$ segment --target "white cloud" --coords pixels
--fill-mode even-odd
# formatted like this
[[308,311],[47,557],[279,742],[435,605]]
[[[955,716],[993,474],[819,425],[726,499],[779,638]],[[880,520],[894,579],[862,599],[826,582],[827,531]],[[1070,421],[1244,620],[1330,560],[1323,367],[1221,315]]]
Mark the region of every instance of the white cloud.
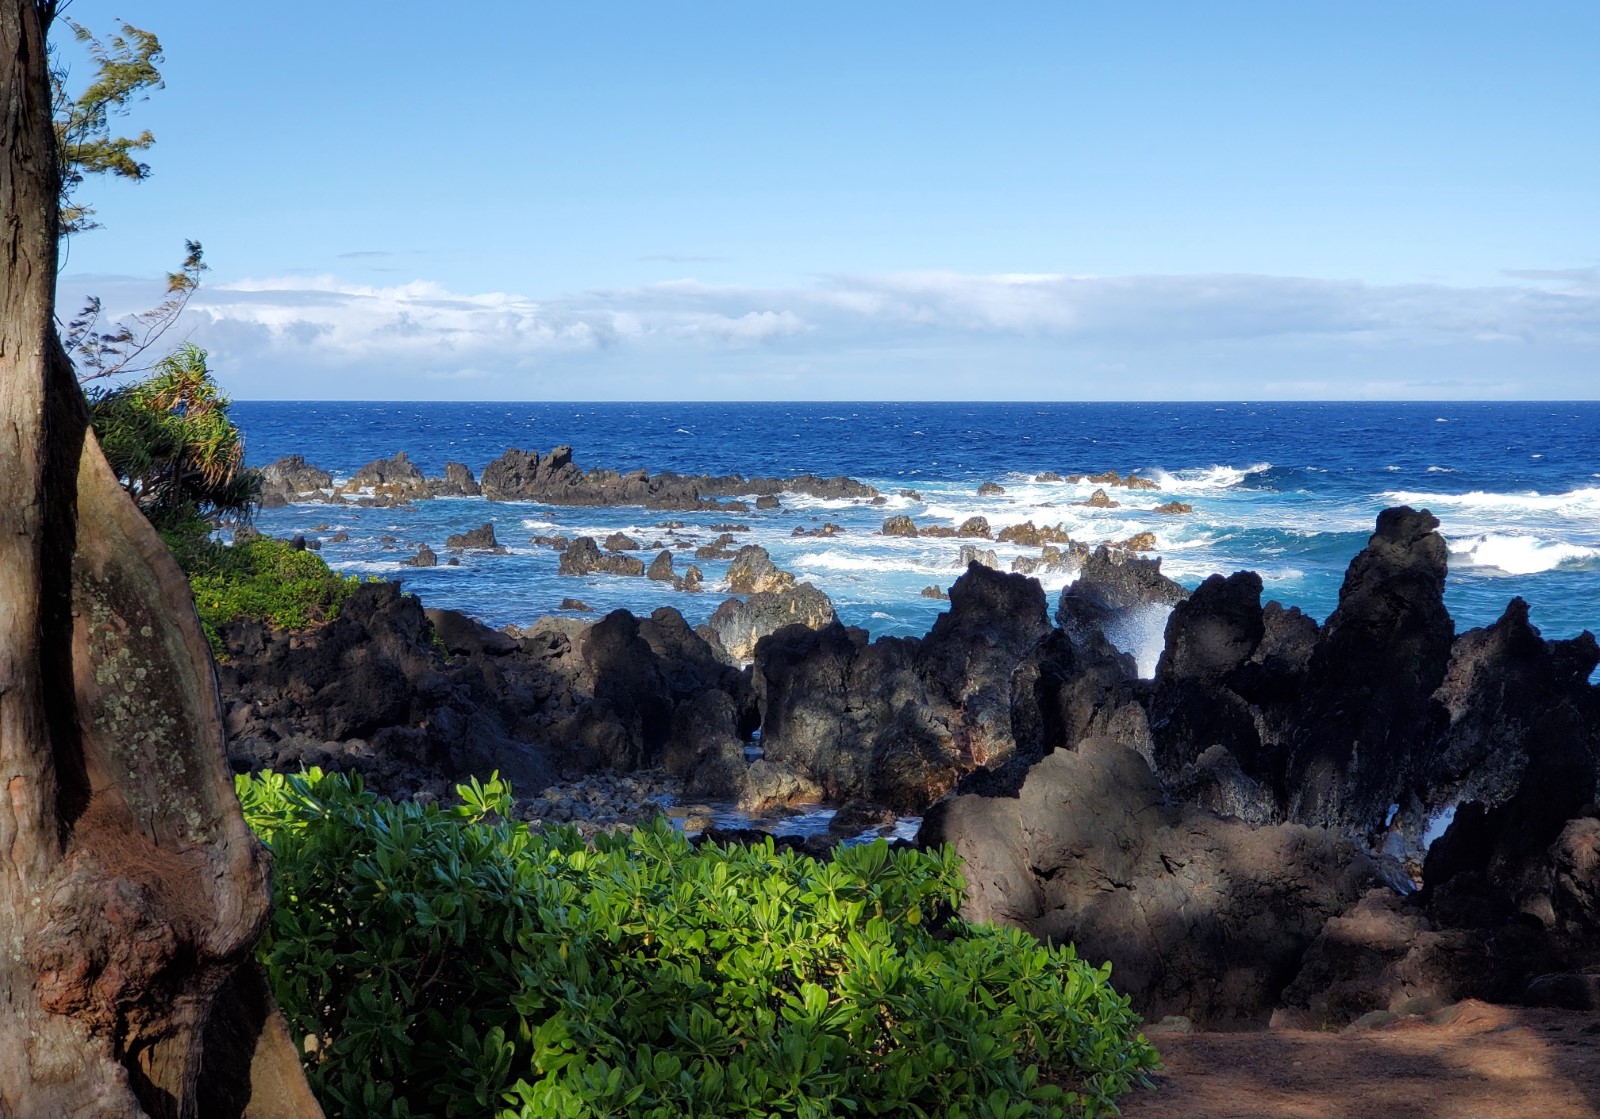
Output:
[[[1600,353],[1600,288],[1593,269],[1517,271],[1500,286],[1390,285],[1263,275],[1090,276],[932,272],[825,276],[806,286],[763,288],[681,280],[536,298],[507,292],[461,293],[426,280],[383,286],[330,276],[245,279],[201,288],[183,328],[242,378],[232,386],[238,395],[402,396],[423,383],[470,379],[492,397],[554,391],[543,379],[552,369],[585,371],[578,398],[660,395],[660,380],[640,381],[639,368],[684,370],[675,392],[721,394],[725,383],[788,385],[803,358],[816,392],[862,397],[981,395],[1008,376],[1025,399],[1103,391],[1110,375],[1128,396],[1184,397],[1220,384],[1232,395],[1275,390],[1280,394],[1409,396],[1458,379],[1468,394],[1594,395],[1591,378],[1575,379]],[[151,301],[117,278],[105,294],[108,309],[135,309]],[[1553,359],[1551,389],[1527,380]],[[969,380],[974,367],[994,370],[989,379]],[[339,376],[339,391],[326,392],[329,372]]]

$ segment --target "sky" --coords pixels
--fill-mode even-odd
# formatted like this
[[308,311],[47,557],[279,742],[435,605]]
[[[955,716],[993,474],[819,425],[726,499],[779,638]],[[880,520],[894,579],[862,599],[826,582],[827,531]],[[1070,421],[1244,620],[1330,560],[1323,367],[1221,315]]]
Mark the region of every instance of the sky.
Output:
[[[1595,399],[1600,384],[1600,3],[1582,2],[1006,3],[642,3],[485,0],[453,10],[413,0],[194,4],[188,0],[72,0],[65,14],[103,34],[127,20],[162,39],[166,85],[117,124],[156,135],[145,183],[90,181],[81,192],[104,227],[72,238],[59,285],[64,317],[92,293],[114,314],[149,308],[190,237],[203,243],[210,272],[172,333],[207,347],[216,377],[237,399],[762,400]],[[56,33],[74,85],[91,72],[78,47]]]

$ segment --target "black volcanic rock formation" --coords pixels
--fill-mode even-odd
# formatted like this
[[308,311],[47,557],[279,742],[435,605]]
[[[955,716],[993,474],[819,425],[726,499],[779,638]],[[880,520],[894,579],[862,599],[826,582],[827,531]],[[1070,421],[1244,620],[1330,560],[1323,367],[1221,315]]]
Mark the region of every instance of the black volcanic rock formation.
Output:
[[721,509],[744,512],[744,503],[718,500],[745,495],[767,496],[787,492],[827,498],[871,498],[878,495],[874,488],[844,477],[820,478],[810,474],[787,479],[700,475],[686,476],[668,472],[651,475],[642,470],[625,473],[600,469],[581,471],[572,461],[572,448],[560,445],[546,455],[512,449],[485,467],[481,479],[482,492],[492,500],[527,500],[549,504],[596,506],[635,505],[664,510]]

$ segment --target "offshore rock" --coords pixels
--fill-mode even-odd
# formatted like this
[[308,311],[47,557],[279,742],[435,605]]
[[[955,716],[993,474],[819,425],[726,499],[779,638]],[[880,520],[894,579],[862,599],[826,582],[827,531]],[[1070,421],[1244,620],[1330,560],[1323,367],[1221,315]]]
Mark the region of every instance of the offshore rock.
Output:
[[458,462],[447,462],[444,477],[426,479],[429,496],[434,497],[465,496],[477,496],[482,492],[471,471],[466,465]]
[[652,580],[672,583],[678,581],[673,564],[674,558],[671,550],[662,550],[650,563],[646,571],[646,577]]
[[512,448],[484,468],[481,481],[483,494],[493,500],[531,500],[548,504],[596,506],[635,505],[664,510],[742,510],[748,508],[743,502],[723,503],[717,499],[747,495],[772,496],[787,492],[825,498],[871,499],[878,491],[846,477],[820,478],[810,474],[787,479],[700,475],[684,476],[669,472],[651,475],[641,469],[625,473],[600,469],[581,471],[572,461],[572,448],[561,445],[545,456]]
[[336,493],[341,496],[369,498],[376,503],[399,503],[432,496],[428,484],[421,471],[410,461],[406,452],[400,451],[390,459],[376,459],[360,468],[345,485],[338,488]]
[[468,550],[490,551],[503,554],[508,550],[496,541],[493,523],[486,522],[478,527],[463,533],[449,535],[445,542],[446,547],[453,551]]
[[301,455],[296,454],[283,457],[261,469],[261,503],[264,508],[275,508],[291,503],[329,501],[333,483],[331,475],[306,461]]
[[572,541],[560,555],[558,570],[561,575],[579,576],[597,573],[631,576],[639,576],[645,574],[645,565],[641,559],[626,554],[602,553],[593,538],[585,536]]

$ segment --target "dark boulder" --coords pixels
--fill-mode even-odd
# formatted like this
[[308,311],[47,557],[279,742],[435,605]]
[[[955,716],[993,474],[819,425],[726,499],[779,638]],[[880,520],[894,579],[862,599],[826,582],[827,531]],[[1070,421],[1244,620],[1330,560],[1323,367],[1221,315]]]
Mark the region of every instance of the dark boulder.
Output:
[[851,705],[850,680],[855,664],[869,644],[864,629],[847,628],[836,622],[819,629],[791,624],[757,642],[755,684],[761,707],[762,742],[766,757],[794,765],[820,780],[829,799],[843,799],[864,793],[868,753],[862,727],[862,713]]
[[558,570],[561,575],[580,576],[598,573],[629,576],[639,576],[644,574],[645,568],[643,561],[636,557],[622,554],[602,553],[593,538],[585,536],[572,541],[560,555]]
[[429,608],[425,613],[436,635],[447,651],[453,655],[476,656],[505,656],[518,650],[518,643],[505,633],[491,628],[457,611],[443,609]]
[[707,623],[730,658],[740,662],[752,660],[759,639],[790,625],[799,624],[818,630],[833,622],[836,616],[828,596],[808,582],[776,591],[758,592],[743,600],[736,598],[727,599],[714,611]]
[[1073,751],[1058,750],[1031,767],[1014,796],[955,795],[935,806],[924,819],[918,844],[951,843],[962,858],[969,892],[962,916],[1017,925],[1045,939],[1075,942],[1081,958],[1112,961],[1114,982],[1149,1019],[1179,1013],[1202,1025],[1264,1025],[1305,952],[1326,922],[1376,883],[1376,866],[1356,845],[1332,832],[1292,825],[1256,829],[1193,807],[1168,804],[1158,781],[1141,756],[1112,740],[1088,738]]
[[328,501],[334,483],[330,474],[309,463],[299,454],[282,457],[259,471],[261,504],[268,509],[290,503]]
[[445,543],[446,547],[454,551],[467,550],[481,550],[503,553],[507,550],[497,542],[493,523],[486,522],[478,527],[462,533],[452,534],[447,537]]
[[1385,825],[1389,806],[1404,792],[1425,788],[1431,750],[1447,723],[1447,710],[1433,695],[1444,679],[1455,631],[1443,601],[1448,552],[1432,515],[1402,507],[1381,511],[1373,537],[1351,563],[1340,591],[1339,604],[1322,629],[1308,669],[1308,684],[1290,741],[1284,778],[1289,818],[1303,823],[1376,830]]
[[671,583],[676,581],[677,577],[673,567],[673,553],[669,550],[663,550],[652,560],[646,570],[646,577],[652,580]]
[[336,490],[339,495],[386,499],[390,502],[403,502],[431,496],[430,488],[421,471],[410,461],[406,452],[401,451],[391,458],[373,460],[358,470],[345,485]]
[[464,464],[457,462],[447,462],[444,477],[427,479],[427,485],[430,496],[437,497],[460,496],[479,496],[481,490],[470,469]]
[[1090,643],[1115,633],[1132,619],[1146,611],[1170,607],[1186,598],[1188,593],[1181,585],[1161,574],[1159,558],[1144,558],[1101,546],[1084,558],[1077,579],[1062,590],[1055,620],[1076,642]]

